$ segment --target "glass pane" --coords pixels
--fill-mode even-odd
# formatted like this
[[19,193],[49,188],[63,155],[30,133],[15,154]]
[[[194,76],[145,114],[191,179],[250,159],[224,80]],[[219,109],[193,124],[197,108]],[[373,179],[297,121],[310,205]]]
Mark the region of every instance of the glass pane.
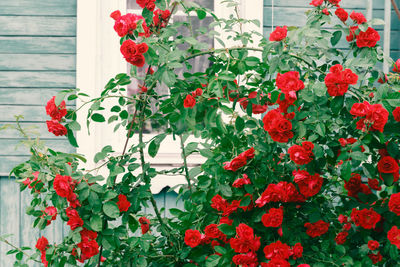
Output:
[[[214,0],[195,0],[193,1],[197,3],[201,6],[209,9],[214,10]],[[136,2],[136,0],[127,0],[127,9],[141,9],[139,5]]]

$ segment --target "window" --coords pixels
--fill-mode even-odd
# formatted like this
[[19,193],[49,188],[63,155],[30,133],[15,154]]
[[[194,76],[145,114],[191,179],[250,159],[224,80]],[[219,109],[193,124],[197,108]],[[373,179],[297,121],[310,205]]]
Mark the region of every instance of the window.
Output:
[[[128,66],[119,51],[119,40],[113,29],[113,20],[109,17],[110,13],[119,8],[122,14],[128,12],[140,14],[141,10],[136,3],[136,0],[122,0],[108,1],[87,0],[78,2],[77,75],[77,87],[82,89],[91,96],[98,96],[101,90],[111,77],[114,77],[117,73],[126,72]],[[77,152],[87,155],[89,163],[85,167],[91,170],[95,165],[92,161],[96,152],[107,144],[111,144],[115,152],[121,153],[124,145],[126,133],[124,129],[120,129],[114,134],[113,129],[106,124],[91,124],[91,135],[87,136],[85,111],[83,111],[78,119],[83,127],[77,137],[80,147]],[[146,155],[146,161],[150,162],[156,169],[163,169],[174,168],[182,165],[180,145],[180,139],[174,140],[169,136],[163,142],[155,159]],[[262,23],[263,0],[241,0],[240,15],[245,18],[257,19]],[[184,176],[171,176],[159,175],[152,180],[152,192],[157,193],[167,186],[172,187],[186,182]],[[217,16],[227,18],[231,10],[227,9],[225,5],[213,0],[194,0],[199,4],[214,11]],[[196,14],[193,12],[192,22],[196,28],[207,26],[213,18],[207,17],[203,20],[198,20]],[[200,71],[207,67],[207,61],[197,57],[193,63],[194,67],[192,71]],[[199,155],[191,155],[188,159],[188,164],[192,167],[201,163],[204,159]],[[145,141],[151,139],[155,134],[156,127],[148,124],[147,133],[144,137]],[[171,19],[179,21],[186,19],[182,11],[178,11]],[[211,47],[220,48],[220,44],[213,40],[208,40]],[[137,83],[131,85],[130,90],[133,94],[137,89]],[[235,45],[230,40],[224,40],[227,47]],[[134,135],[129,144],[137,142],[138,135]],[[256,31],[262,33],[262,25]],[[252,31],[256,26],[250,26]],[[189,138],[186,143],[192,142]],[[107,172],[99,174],[107,175]]]

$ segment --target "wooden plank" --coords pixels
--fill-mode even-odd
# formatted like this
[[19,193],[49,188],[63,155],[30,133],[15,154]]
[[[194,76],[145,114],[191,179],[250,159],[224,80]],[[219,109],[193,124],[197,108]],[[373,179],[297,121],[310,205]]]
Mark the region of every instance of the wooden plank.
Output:
[[[306,7],[310,8],[312,7],[308,4],[312,1],[310,0],[273,0],[273,5],[277,7],[283,7],[287,6],[294,7]],[[352,8],[365,9],[367,5],[367,0],[353,0],[351,1],[342,1],[340,2],[340,6],[344,8]],[[384,1],[382,0],[377,0],[373,1],[373,7],[377,9],[383,9],[384,7]],[[264,0],[264,6],[271,6],[272,4],[272,0]]]
[[16,70],[20,71],[27,70],[57,70],[76,71],[76,54],[0,54],[0,71],[11,71]]
[[67,54],[76,53],[76,37],[0,37],[0,54],[50,54],[54,53],[63,54]]
[[39,0],[41,1],[33,0],[0,0],[0,14],[5,15],[48,15],[71,16],[76,16],[76,0]]
[[22,36],[26,35],[33,36],[76,36],[76,17],[45,16],[0,16],[0,25],[4,25],[0,29],[0,35],[7,36],[9,35],[14,36]]
[[58,72],[52,71],[42,71],[36,72],[30,71],[0,71],[0,87],[6,88],[11,87],[31,87],[40,88],[47,87],[52,88],[56,87],[71,88],[75,87],[76,81],[76,71],[62,71]]
[[0,176],[4,176],[8,177],[10,172],[14,167],[23,162],[29,159],[29,156],[0,156]]
[[15,115],[23,115],[24,117],[24,121],[27,122],[42,122],[48,120],[49,118],[43,108],[44,107],[36,106],[22,106],[4,105],[0,105],[0,121],[3,122],[15,122]]
[[35,217],[26,214],[26,208],[30,206],[30,203],[32,199],[29,189],[25,189],[20,195],[21,195],[20,215],[21,221],[19,228],[20,234],[20,244],[21,246],[25,246],[34,247],[39,236],[39,231],[37,228],[33,228],[33,223],[35,219]]
[[[0,147],[3,147],[2,148],[0,152],[0,156],[11,156],[30,155],[29,148],[22,144],[21,140],[15,139],[14,140],[8,139],[1,139],[0,142]],[[42,140],[45,144],[48,147],[56,151],[66,152],[67,153],[71,153],[75,152],[75,150],[69,143],[66,139],[65,137],[59,137],[59,139],[55,140]]]
[[[32,105],[45,106],[49,100],[59,92],[63,90],[63,88],[0,88],[0,104],[27,105],[27,104]],[[66,101],[67,106],[75,106],[75,101]]]
[[[30,131],[34,131],[35,132],[31,134],[31,137],[35,137],[37,135],[41,137],[39,138],[54,138],[54,134],[48,132],[46,123],[44,122],[30,123],[21,122],[20,124],[22,128]],[[4,130],[0,131],[0,139],[4,139],[11,138],[9,139],[21,137],[18,131],[11,128],[9,128]],[[11,122],[9,123],[0,123],[0,128],[6,124],[14,126],[17,124],[15,122]]]
[[[20,220],[19,211],[20,197],[19,186],[12,179],[4,178],[0,178],[0,235],[8,234],[12,234],[12,236],[8,237],[7,240],[14,245],[19,246],[20,234],[19,228]],[[13,266],[15,258],[15,254],[11,255],[6,255],[6,252],[12,248],[8,245],[0,241],[1,266]]]

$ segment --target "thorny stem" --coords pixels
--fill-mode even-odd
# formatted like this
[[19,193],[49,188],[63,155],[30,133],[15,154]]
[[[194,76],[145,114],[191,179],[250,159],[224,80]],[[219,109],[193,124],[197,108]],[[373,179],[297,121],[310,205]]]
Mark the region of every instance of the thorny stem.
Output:
[[17,247],[4,238],[2,237],[0,237],[0,241],[5,243],[6,244],[19,251],[20,252],[21,252],[30,259],[38,263],[42,263],[39,261],[31,258],[31,255],[28,254],[24,251],[18,247]]
[[192,189],[190,179],[187,163],[187,156],[185,150],[183,139],[182,135],[180,135],[180,143],[182,152],[182,156],[184,164],[185,175],[188,185],[189,189],[192,195]]

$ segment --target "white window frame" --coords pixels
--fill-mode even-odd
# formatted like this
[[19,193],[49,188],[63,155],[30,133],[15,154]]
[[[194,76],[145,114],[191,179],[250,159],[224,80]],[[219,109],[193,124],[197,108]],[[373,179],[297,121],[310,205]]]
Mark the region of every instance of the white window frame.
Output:
[[[100,93],[109,79],[117,74],[126,72],[127,64],[120,53],[119,39],[113,29],[114,21],[108,16],[117,9],[124,15],[127,11],[127,0],[77,0],[77,68],[76,79],[77,87],[92,97],[97,97]],[[113,128],[104,123],[91,123],[90,128],[90,137],[86,127],[86,109],[79,110],[78,121],[83,129],[76,134],[79,147],[76,152],[83,154],[87,157],[88,162],[82,166],[88,169],[93,169],[96,165],[93,161],[94,155],[109,143],[117,153],[121,153],[124,145],[126,133],[125,129],[121,128],[114,134]],[[182,164],[180,145],[180,140],[173,141],[170,135],[163,142],[155,159],[145,155],[147,163],[159,163],[165,160],[169,164]],[[257,31],[263,34],[263,0],[240,0],[239,12],[242,18],[260,20],[260,27],[253,25],[245,25],[244,31]],[[160,192],[165,186],[173,187],[177,185],[186,183],[184,176],[167,176],[159,175],[152,180],[151,192],[155,194]],[[215,0],[214,13],[221,18],[228,18],[231,10],[227,9],[221,0]],[[188,159],[189,164],[203,161],[200,155],[191,155]],[[222,36],[227,48],[237,45],[232,41],[227,39]],[[144,134],[144,141],[151,139],[155,134]],[[134,135],[128,144],[137,143],[137,135]],[[221,48],[220,44],[215,41],[214,48]],[[82,105],[82,101],[77,98],[77,106]],[[258,37],[253,45],[258,46]],[[107,176],[105,171],[99,173]]]

